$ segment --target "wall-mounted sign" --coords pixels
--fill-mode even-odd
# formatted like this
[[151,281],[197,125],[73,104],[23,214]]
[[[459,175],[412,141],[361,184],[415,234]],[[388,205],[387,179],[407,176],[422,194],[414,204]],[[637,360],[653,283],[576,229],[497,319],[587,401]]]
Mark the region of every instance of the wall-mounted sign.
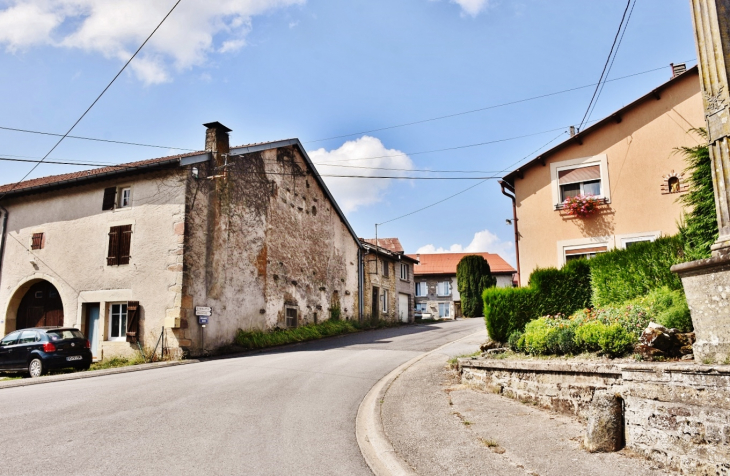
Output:
[[198,316],[198,320],[200,325],[204,325],[208,324],[208,316]]
[[196,306],[195,311],[196,316],[211,316],[212,314],[212,309],[213,308],[209,307]]

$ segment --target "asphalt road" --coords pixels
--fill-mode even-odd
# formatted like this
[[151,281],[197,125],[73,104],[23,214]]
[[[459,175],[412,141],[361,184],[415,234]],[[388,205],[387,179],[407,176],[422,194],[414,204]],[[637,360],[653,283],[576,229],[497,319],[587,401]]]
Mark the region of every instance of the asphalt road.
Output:
[[0,474],[87,474],[164,475],[176,474],[329,475],[370,475],[355,438],[355,420],[359,403],[371,387],[398,365],[424,352],[484,329],[481,318],[373,331],[287,347],[258,354],[161,369],[0,390]]

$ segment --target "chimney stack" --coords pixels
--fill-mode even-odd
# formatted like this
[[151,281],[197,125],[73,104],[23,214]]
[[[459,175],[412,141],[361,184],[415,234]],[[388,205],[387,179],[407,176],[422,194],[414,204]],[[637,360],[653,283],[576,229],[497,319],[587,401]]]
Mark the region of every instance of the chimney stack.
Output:
[[205,150],[212,152],[216,161],[220,160],[221,154],[228,154],[230,150],[229,137],[228,133],[232,130],[218,122],[212,122],[210,123],[203,124],[206,128]]
[[576,130],[575,126],[570,125],[570,137],[574,137],[576,134]]
[[684,63],[677,64],[675,65],[674,63],[670,63],[670,65],[672,69],[672,78],[673,78],[682,74],[687,71],[686,64]]

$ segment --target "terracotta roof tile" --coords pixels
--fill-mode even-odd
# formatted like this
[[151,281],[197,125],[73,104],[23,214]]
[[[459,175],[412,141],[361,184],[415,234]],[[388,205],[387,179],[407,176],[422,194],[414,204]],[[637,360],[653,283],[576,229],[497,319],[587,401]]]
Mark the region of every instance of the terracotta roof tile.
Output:
[[464,256],[471,255],[479,255],[484,257],[490,265],[491,272],[503,274],[515,273],[517,271],[497,254],[482,252],[474,253],[455,253],[415,254],[406,255],[420,260],[420,264],[414,266],[414,275],[443,274],[456,274],[456,268],[459,262]]
[[[392,252],[399,253],[403,253],[404,250],[398,238],[378,238],[377,242],[377,246],[388,250]],[[374,238],[366,239],[361,238],[362,241],[369,243],[376,246],[376,241]]]

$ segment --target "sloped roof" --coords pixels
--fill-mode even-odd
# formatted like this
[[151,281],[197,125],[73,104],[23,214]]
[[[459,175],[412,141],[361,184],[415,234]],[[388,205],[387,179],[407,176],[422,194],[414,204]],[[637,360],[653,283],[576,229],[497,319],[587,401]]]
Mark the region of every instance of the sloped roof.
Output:
[[456,274],[456,268],[461,259],[465,256],[472,255],[478,255],[484,257],[487,261],[493,274],[509,274],[516,273],[516,270],[497,254],[482,252],[477,252],[473,253],[445,253],[423,254],[410,254],[407,256],[421,260],[419,265],[414,266],[414,275],[447,274]]
[[[403,253],[404,250],[398,238],[377,238],[377,246],[388,250],[397,253]],[[372,238],[367,239],[359,238],[363,241],[371,244],[376,246],[376,239]]]

